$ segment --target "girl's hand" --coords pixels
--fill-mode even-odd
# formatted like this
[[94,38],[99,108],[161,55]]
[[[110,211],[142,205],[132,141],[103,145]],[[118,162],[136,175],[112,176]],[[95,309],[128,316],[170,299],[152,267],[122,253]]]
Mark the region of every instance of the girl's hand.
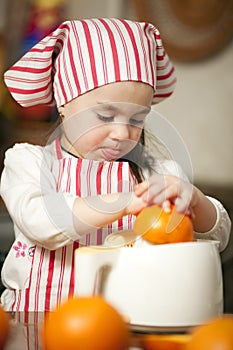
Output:
[[130,198],[128,202],[126,207],[125,208],[125,215],[131,214],[133,215],[137,215],[141,210],[145,208],[148,204],[147,202],[143,200],[142,196],[138,196],[133,192],[131,192]]
[[197,203],[199,199],[199,190],[191,184],[175,176],[171,175],[166,175],[154,174],[150,178],[135,186],[135,195],[142,199],[142,201],[149,205],[156,204],[162,207],[165,211],[169,211],[171,203],[175,204],[178,212],[189,214],[192,216],[192,209]]

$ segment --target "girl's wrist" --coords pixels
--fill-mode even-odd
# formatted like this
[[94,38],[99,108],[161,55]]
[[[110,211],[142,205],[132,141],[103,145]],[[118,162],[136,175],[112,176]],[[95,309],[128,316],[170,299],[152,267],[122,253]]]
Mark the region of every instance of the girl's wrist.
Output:
[[195,232],[207,232],[213,228],[216,222],[217,218],[217,214],[215,206],[199,189],[195,188],[195,195],[196,197],[194,201],[194,205],[192,206],[192,210],[194,214],[193,223]]
[[191,205],[192,210],[196,210],[194,209],[196,208],[200,205],[202,198],[205,198],[205,196],[197,187],[193,186],[193,192],[192,196]]
[[136,196],[134,192],[131,192],[129,197],[129,201],[126,207],[125,208],[125,215],[131,215],[129,214],[136,215],[141,211],[141,210],[147,206],[147,203],[144,201],[143,200],[141,196],[140,197]]

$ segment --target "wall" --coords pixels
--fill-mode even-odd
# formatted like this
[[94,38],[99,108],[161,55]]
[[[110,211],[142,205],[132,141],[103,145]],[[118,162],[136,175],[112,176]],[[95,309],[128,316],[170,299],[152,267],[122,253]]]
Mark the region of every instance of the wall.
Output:
[[97,1],[91,0],[80,1],[74,0],[67,0],[67,19],[80,19],[84,18],[103,17],[117,17],[121,16],[124,11],[124,0],[95,0]]
[[185,140],[187,146],[192,160],[195,181],[228,185],[233,185],[233,139],[232,135],[233,129],[233,41],[225,48],[215,56],[197,63],[187,64],[174,62],[176,68],[178,80],[176,90],[172,98],[166,102],[162,103],[156,109],[170,120],[177,128]]

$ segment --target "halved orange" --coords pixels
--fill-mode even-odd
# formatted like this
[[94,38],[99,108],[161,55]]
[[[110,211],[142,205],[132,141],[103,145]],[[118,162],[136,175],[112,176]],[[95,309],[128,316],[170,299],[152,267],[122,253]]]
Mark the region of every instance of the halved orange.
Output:
[[134,225],[133,230],[135,233],[151,243],[156,244],[174,243],[181,242],[188,242],[194,240],[194,235],[192,222],[189,216],[177,212],[175,206],[173,205],[170,212],[166,212],[160,207],[156,205],[152,205],[145,208],[137,215]]

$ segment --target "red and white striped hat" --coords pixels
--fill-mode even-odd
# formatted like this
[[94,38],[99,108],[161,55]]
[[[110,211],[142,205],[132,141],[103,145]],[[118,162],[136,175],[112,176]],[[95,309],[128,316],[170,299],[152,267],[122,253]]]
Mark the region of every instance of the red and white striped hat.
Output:
[[4,74],[5,83],[15,100],[21,105],[25,107],[42,104],[61,106],[75,98],[93,89],[113,82],[126,81],[137,81],[146,83],[153,87],[155,92],[153,101],[154,105],[172,94],[176,80],[173,67],[162,45],[159,31],[152,24],[135,22],[128,20],[99,18],[64,22],[52,33],[43,39],[31,49],[14,65]]

